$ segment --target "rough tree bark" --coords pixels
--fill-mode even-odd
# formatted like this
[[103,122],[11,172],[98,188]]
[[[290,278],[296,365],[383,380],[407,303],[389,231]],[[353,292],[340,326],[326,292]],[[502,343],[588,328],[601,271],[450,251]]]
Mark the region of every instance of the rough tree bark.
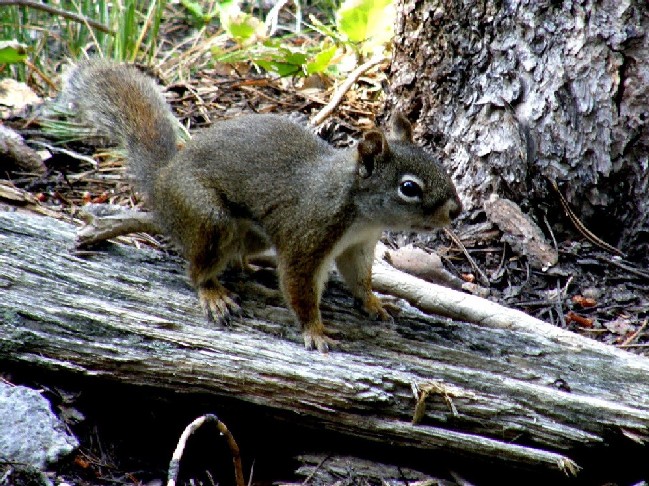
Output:
[[388,110],[400,109],[418,123],[417,136],[438,152],[456,182],[468,209],[480,208],[492,191],[535,209],[542,205],[557,208],[550,220],[555,222],[562,211],[557,198],[546,182],[555,180],[577,215],[592,231],[632,254],[645,258],[649,242],[649,92],[649,9],[646,0],[596,1],[479,0],[460,2],[453,0],[399,0]]
[[[245,314],[227,329],[211,326],[199,310],[195,293],[186,283],[181,262],[158,252],[114,244],[104,251],[74,253],[75,227],[51,218],[0,212],[0,364],[14,363],[185,393],[208,393],[264,408],[269,414],[373,442],[420,451],[440,450],[576,472],[570,453],[576,448],[614,445],[622,451],[649,438],[649,360],[538,321],[537,328],[515,320],[501,326],[486,318],[480,325],[431,317],[411,308],[403,312],[394,323],[371,323],[352,307],[349,293],[333,282],[323,300],[322,311],[330,329],[340,334],[341,346],[329,355],[306,351],[292,316],[279,298],[274,272],[260,271],[246,278],[236,277],[228,284],[241,295]],[[404,286],[412,286],[411,277],[404,279]],[[412,395],[416,387],[419,401]]]

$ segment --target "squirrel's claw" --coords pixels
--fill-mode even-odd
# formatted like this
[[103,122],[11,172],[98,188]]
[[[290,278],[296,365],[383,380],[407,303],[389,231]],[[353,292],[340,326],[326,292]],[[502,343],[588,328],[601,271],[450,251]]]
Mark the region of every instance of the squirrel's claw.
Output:
[[203,285],[198,288],[198,295],[200,304],[207,316],[208,320],[221,324],[228,325],[230,320],[233,316],[241,314],[241,309],[237,301],[239,297],[231,293],[224,287],[219,282]]
[[316,349],[322,353],[326,353],[336,344],[335,340],[325,335],[324,330],[324,325],[319,321],[318,323],[307,326],[306,325],[303,331],[303,335],[305,347],[308,350],[312,350]]
[[399,309],[396,305],[382,301],[371,292],[365,301],[366,302],[358,302],[360,306],[368,315],[371,319],[390,322],[394,322],[393,314],[398,313]]

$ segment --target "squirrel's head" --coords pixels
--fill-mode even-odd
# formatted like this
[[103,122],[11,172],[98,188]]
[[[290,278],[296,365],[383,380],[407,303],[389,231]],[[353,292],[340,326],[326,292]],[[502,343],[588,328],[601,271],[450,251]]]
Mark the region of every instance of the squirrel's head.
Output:
[[359,211],[373,221],[380,221],[386,228],[406,230],[429,230],[447,225],[460,214],[462,207],[454,185],[442,166],[433,156],[414,144],[412,138],[412,126],[402,113],[396,113],[391,119],[388,137],[381,131],[375,130],[367,132],[357,146],[358,155],[357,164],[357,204]]

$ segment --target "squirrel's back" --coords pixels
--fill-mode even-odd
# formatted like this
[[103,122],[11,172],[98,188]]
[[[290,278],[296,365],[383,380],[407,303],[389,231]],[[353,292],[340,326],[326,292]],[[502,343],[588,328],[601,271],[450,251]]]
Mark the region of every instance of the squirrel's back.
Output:
[[354,180],[356,161],[353,150],[337,149],[316,135],[312,130],[287,116],[275,114],[247,114],[219,121],[209,127],[197,132],[179,154],[161,173],[162,186],[169,186],[168,180],[189,175],[201,180],[222,198],[230,203],[237,213],[263,222],[269,232],[286,225],[286,214],[292,214],[292,218],[303,222],[320,218],[324,212],[331,215],[348,203],[350,187]]
[[155,82],[134,66],[116,64],[110,61],[94,60],[81,63],[66,73],[61,99],[62,103],[71,104],[90,123],[106,135],[114,139],[126,148],[130,162],[129,166],[139,190],[150,196],[155,176],[159,170],[173,159],[177,150],[177,139],[174,119],[169,107]]

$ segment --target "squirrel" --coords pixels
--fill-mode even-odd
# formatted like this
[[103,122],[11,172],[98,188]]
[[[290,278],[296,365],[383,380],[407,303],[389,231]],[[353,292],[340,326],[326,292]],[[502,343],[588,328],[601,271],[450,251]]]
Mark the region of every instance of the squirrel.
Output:
[[92,125],[111,136],[126,148],[128,164],[136,189],[141,192],[163,231],[175,242],[188,262],[188,274],[209,320],[225,322],[241,310],[234,296],[217,279],[227,266],[274,246],[280,287],[286,301],[300,323],[306,348],[326,352],[335,341],[326,335],[319,308],[323,288],[333,261],[362,309],[373,319],[388,320],[392,319],[371,289],[373,252],[383,230],[427,231],[449,224],[462,210],[454,184],[437,159],[413,143],[413,127],[400,112],[391,118],[388,135],[377,129],[368,130],[353,148],[335,148],[303,126],[287,117],[273,114],[249,114],[218,122],[196,133],[183,148],[179,148],[175,119],[157,83],[134,66],[93,59],[74,66],[65,76],[62,96]]

